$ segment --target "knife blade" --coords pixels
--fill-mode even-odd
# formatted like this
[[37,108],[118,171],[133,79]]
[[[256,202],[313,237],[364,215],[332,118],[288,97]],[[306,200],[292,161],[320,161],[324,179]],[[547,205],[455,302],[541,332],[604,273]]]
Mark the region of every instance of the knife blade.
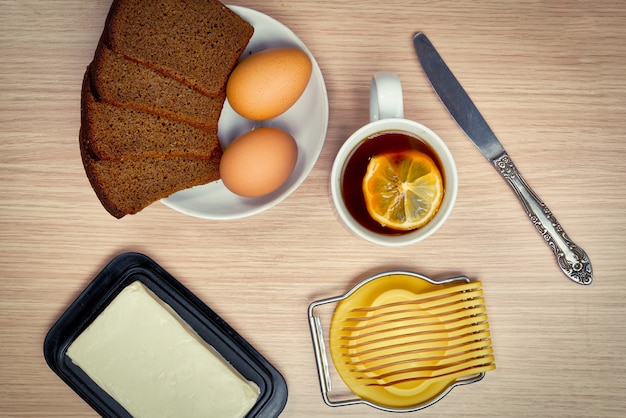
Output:
[[441,57],[425,34],[420,32],[413,36],[414,47],[421,65],[433,88],[450,114],[463,131],[512,188],[533,224],[555,254],[559,267],[567,277],[576,283],[584,285],[592,284],[593,270],[587,253],[569,238],[556,218],[545,204],[531,188],[521,174],[471,99]]

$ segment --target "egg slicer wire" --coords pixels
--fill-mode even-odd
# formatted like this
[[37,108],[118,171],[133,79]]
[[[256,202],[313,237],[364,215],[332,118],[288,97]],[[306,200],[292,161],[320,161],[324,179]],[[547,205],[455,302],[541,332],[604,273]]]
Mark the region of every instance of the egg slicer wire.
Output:
[[[365,404],[388,412],[411,412],[428,407],[444,397],[456,386],[473,383],[483,379],[487,371],[495,369],[495,365],[481,283],[463,276],[436,281],[420,274],[403,271],[388,271],[369,277],[343,295],[311,302],[308,313],[322,396],[326,404],[333,407],[357,404]],[[325,339],[320,316],[316,315],[316,310],[332,303],[336,304],[330,323],[330,335]],[[337,398],[333,385],[328,353],[335,371],[352,394]]]

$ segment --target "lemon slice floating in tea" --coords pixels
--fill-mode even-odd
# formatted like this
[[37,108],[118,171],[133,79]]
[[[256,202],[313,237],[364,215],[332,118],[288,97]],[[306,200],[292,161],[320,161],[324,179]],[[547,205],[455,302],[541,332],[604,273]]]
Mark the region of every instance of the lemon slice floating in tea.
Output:
[[436,164],[428,155],[416,150],[380,154],[371,158],[363,181],[363,193],[367,209],[372,218],[384,226],[403,231],[419,228],[429,222],[436,214],[440,206],[444,192],[442,176]]

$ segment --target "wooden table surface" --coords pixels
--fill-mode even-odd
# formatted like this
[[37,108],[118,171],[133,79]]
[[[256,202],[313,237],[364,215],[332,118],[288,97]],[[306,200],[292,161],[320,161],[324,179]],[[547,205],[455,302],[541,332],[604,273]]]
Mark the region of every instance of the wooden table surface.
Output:
[[[104,211],[89,185],[79,157],[78,143],[80,86],[85,66],[90,62],[110,4],[109,0],[0,0],[0,417],[95,416],[95,412],[51,371],[42,356],[45,333],[79,293],[111,258],[126,251],[139,251],[153,258],[225,319],[283,373],[290,396],[282,417],[371,417],[392,415],[363,405],[330,409],[321,398],[307,318],[307,307],[312,301],[341,294],[374,272],[403,268],[439,279],[461,274],[483,282],[498,368],[478,383],[454,389],[445,399],[414,416],[619,417],[626,415],[626,281],[624,264],[626,244],[626,4],[622,1],[367,1],[241,0],[235,4],[262,11],[290,27],[312,51],[324,75],[330,104],[328,132],[320,158],[304,183],[281,204],[256,216],[230,221],[211,221],[185,216],[157,202],[137,215],[117,220]],[[334,155],[351,132],[367,122],[369,79],[375,71],[395,71],[403,81],[406,117],[424,123],[444,138],[456,159],[460,179],[458,200],[447,223],[426,241],[403,248],[382,248],[355,238],[341,226],[333,211],[329,191],[329,175]],[[569,281],[558,269],[554,256],[530,222],[513,193],[452,120],[434,94],[415,57],[410,37],[418,30],[426,33],[464,85],[530,184],[553,211],[571,238],[587,251],[594,267],[594,283],[586,288]]]

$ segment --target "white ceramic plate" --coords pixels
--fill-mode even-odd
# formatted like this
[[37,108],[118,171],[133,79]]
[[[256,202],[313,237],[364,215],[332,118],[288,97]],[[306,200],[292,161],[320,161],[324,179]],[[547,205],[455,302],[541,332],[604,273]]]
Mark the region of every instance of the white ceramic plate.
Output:
[[311,53],[300,39],[288,28],[274,19],[260,12],[237,6],[227,6],[252,25],[255,31],[246,49],[242,55],[242,59],[261,50],[277,47],[298,47],[307,53],[313,65],[311,78],[302,96],[289,110],[278,117],[262,122],[245,119],[235,113],[226,101],[219,120],[218,133],[223,148],[240,135],[255,128],[269,126],[280,128],[290,133],[298,144],[298,158],[293,172],[285,184],[271,194],[256,198],[246,198],[235,195],[226,188],[221,180],[177,192],[160,202],[175,210],[188,215],[206,219],[232,219],[241,218],[257,214],[274,206],[290,195],[303,182],[314,166],[321,152],[327,131],[329,110],[327,92],[320,68]]

